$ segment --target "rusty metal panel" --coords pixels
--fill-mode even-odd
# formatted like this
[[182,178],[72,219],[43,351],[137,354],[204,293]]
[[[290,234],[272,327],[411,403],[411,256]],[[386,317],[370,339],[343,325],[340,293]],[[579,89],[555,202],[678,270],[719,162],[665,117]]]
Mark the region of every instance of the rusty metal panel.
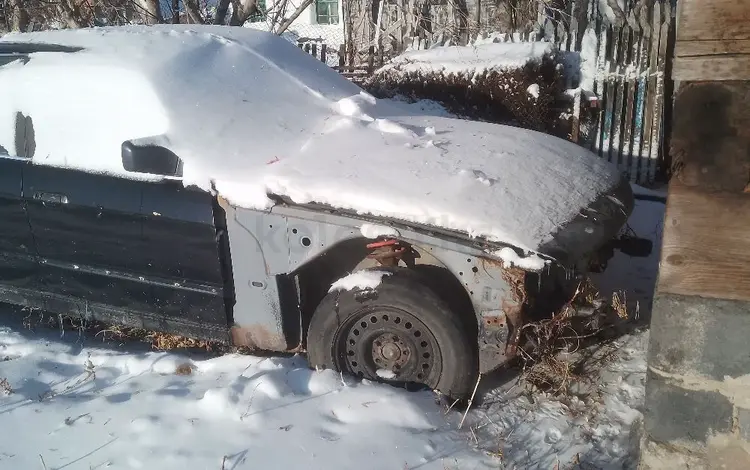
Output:
[[[233,325],[230,331],[233,344],[252,348],[279,351],[289,349],[284,333],[278,286],[273,271],[286,271],[288,267],[288,256],[281,256],[286,246],[286,222],[284,218],[263,212],[235,208],[222,201],[222,206],[226,212],[227,226],[236,300],[233,311]],[[282,227],[279,231],[274,231],[274,226]]]

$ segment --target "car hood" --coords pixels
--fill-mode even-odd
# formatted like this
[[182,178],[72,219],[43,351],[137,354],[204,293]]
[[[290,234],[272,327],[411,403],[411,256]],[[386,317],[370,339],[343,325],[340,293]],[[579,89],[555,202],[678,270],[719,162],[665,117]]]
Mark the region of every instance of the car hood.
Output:
[[369,108],[358,106],[359,117],[337,116],[331,118],[293,154],[269,160],[260,173],[250,178],[235,179],[230,177],[216,180],[216,188],[237,204],[249,207],[257,206],[269,194],[279,195],[297,203],[316,203],[360,213],[450,229],[487,240],[543,253],[558,233],[594,202],[620,185],[621,177],[615,168],[582,147],[549,135],[513,127],[435,116],[411,115],[396,105],[390,106],[380,101]]
[[[115,173],[123,177],[139,177],[123,171],[119,152],[122,140],[145,141],[165,146],[184,159],[184,184],[215,190],[236,206],[264,210],[274,205],[274,194],[299,204],[316,203],[374,217],[383,217],[447,229],[491,242],[541,253],[585,209],[621,182],[617,169],[578,145],[541,133],[513,127],[455,119],[389,100],[378,100],[285,40],[274,35],[242,28],[188,26],[110,28],[9,35],[3,41],[55,44],[80,48],[72,54],[32,53],[28,62],[0,67],[0,102],[10,104],[13,112],[0,113],[0,145],[12,145],[12,123],[2,120],[18,111],[34,120],[36,156],[46,163]],[[58,93],[59,88],[86,88],[86,95]]]

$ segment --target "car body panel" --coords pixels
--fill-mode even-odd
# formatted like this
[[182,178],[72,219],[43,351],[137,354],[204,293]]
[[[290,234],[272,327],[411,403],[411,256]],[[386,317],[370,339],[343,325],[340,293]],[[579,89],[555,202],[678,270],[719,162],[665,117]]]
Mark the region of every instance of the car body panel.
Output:
[[22,172],[24,167],[28,165],[27,161],[0,155],[0,284],[7,286],[21,287],[30,286],[34,281],[38,266],[34,244],[27,217],[22,204]]
[[144,274],[149,278],[169,280],[169,284],[152,284],[153,306],[167,317],[186,317],[198,322],[225,327],[228,321],[224,303],[224,282],[213,212],[213,198],[209,193],[194,189],[184,188],[180,181],[167,181],[157,183],[142,183],[142,203],[141,207],[143,252],[142,257],[146,263]]

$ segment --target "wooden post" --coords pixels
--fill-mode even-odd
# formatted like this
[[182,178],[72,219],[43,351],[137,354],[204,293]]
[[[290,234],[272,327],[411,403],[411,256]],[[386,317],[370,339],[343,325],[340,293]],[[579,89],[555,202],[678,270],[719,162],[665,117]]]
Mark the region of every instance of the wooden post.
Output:
[[346,62],[346,46],[343,44],[341,44],[338,51],[340,72],[344,72],[346,70],[344,70]]
[[374,68],[375,50],[374,46],[371,45],[368,49],[368,62],[367,71],[368,75],[372,75],[374,72]]
[[313,56],[316,58],[318,57],[317,54],[317,44],[315,43],[314,42],[311,46],[311,51]]
[[321,53],[320,58],[321,62],[326,63],[327,63],[327,56],[326,58],[327,52],[327,47],[326,43],[323,43],[321,46]]
[[[671,153],[674,171],[669,186],[658,280],[651,322],[641,463],[641,469],[686,468],[750,468],[750,386],[734,387],[750,375],[750,179],[750,7],[750,2],[731,0],[679,0],[673,77],[676,85],[671,141]],[[672,97],[658,99],[667,106]],[[665,36],[659,38],[659,48],[664,47]]]

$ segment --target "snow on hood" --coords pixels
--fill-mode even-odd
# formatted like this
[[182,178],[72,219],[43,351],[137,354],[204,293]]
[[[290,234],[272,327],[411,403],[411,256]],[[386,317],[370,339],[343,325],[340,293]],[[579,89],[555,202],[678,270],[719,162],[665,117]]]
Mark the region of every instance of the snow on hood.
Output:
[[35,161],[137,177],[122,170],[120,147],[123,140],[154,139],[183,158],[185,182],[207,189],[212,185],[233,204],[261,210],[272,206],[268,193],[283,195],[298,203],[314,202],[373,215],[438,226],[533,251],[588,204],[620,180],[615,168],[579,146],[544,134],[511,127],[424,115],[387,100],[377,100],[332,70],[278,36],[245,28],[166,25],[75,30],[5,35],[0,42],[42,42],[85,48],[75,53],[34,53],[26,65],[16,61],[0,69],[0,147],[13,148],[12,122],[17,111],[33,118],[36,143]]

